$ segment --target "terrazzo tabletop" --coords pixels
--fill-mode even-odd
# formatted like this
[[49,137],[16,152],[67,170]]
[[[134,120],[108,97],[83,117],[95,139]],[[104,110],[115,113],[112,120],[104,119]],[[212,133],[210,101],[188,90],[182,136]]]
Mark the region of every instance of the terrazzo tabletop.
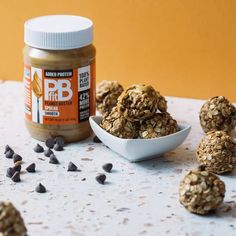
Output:
[[[180,181],[188,170],[197,166],[195,158],[195,149],[204,135],[199,125],[198,114],[203,101],[197,100],[168,97],[169,112],[179,121],[185,121],[192,126],[191,133],[183,144],[175,150],[153,160],[137,163],[130,163],[101,144],[94,143],[91,138],[79,143],[72,144],[65,147],[65,151],[56,153],[61,165],[53,165],[48,163],[48,158],[34,152],[33,147],[39,142],[31,138],[24,127],[23,102],[23,84],[15,82],[0,82],[0,194],[0,201],[10,200],[19,209],[25,221],[29,236],[112,236],[118,235],[127,236],[146,235],[150,236],[154,235],[213,236],[219,235],[232,236],[236,235],[236,172],[220,177],[226,182],[226,195],[224,203],[214,214],[207,216],[200,216],[189,213],[178,201],[178,187]],[[4,148],[7,143],[24,158],[23,169],[32,162],[36,163],[37,173],[31,173],[21,172],[21,183],[13,183],[6,175],[6,169],[12,165],[12,161],[4,157]],[[98,184],[95,179],[96,173],[103,173],[101,166],[108,162],[113,163],[114,168],[112,172],[106,174],[107,180],[105,185]],[[71,160],[82,170],[79,172],[67,172],[66,167]],[[35,193],[34,188],[40,182],[47,187],[47,192],[43,194]]]

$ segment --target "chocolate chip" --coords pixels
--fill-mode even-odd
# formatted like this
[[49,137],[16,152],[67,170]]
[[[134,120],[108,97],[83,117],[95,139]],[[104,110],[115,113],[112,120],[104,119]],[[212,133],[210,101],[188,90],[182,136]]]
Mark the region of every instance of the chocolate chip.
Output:
[[107,163],[102,166],[103,170],[109,173],[110,173],[113,167],[113,164],[111,163]]
[[104,184],[104,183],[106,179],[106,175],[104,174],[100,174],[96,176],[96,179],[98,183],[103,184]]
[[37,187],[36,185],[35,191],[39,193],[45,193],[46,191],[45,185],[44,187],[40,182]]
[[101,141],[96,135],[93,139],[93,142],[96,143],[101,143]]
[[59,162],[55,155],[53,154],[51,154],[50,157],[49,163],[54,164],[59,164]]
[[5,154],[9,151],[11,150],[12,151],[14,150],[8,145],[6,145],[5,148],[4,154]]
[[55,140],[53,138],[49,138],[45,141],[45,145],[49,148],[53,148],[55,143]]
[[11,178],[12,180],[12,181],[16,182],[20,182],[21,181],[20,176],[20,172],[16,171]]
[[10,178],[14,175],[15,171],[16,172],[13,168],[9,167],[7,170],[6,176]]
[[9,150],[5,153],[5,157],[9,159],[12,159],[14,154],[14,151],[11,149]]
[[63,150],[63,146],[60,146],[57,142],[54,146],[54,150],[57,151],[62,151]]
[[14,168],[13,166],[14,171],[16,171],[20,172],[21,170],[21,164],[15,164]]
[[34,148],[33,150],[37,153],[43,153],[44,151],[44,149],[41,145],[37,144]]
[[19,154],[15,153],[13,155],[13,159],[14,163],[19,162],[17,161],[22,161],[23,159]]
[[34,164],[36,163],[33,163],[29,165],[26,169],[27,172],[31,173],[35,172],[36,165]]
[[63,137],[60,136],[55,138],[55,143],[59,145],[60,147],[64,147],[65,142]]
[[78,169],[78,168],[74,163],[70,162],[69,162],[67,171],[77,171]]
[[54,154],[52,150],[49,148],[44,151],[44,155],[47,157],[50,157],[51,154]]

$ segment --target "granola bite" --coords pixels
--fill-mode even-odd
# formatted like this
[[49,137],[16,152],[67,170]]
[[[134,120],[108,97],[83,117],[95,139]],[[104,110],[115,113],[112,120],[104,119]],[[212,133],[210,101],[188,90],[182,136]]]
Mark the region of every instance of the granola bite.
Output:
[[139,127],[138,122],[131,122],[124,117],[123,114],[118,111],[117,107],[114,107],[111,112],[112,113],[107,113],[104,117],[100,125],[101,127],[111,134],[118,137],[123,138],[131,139],[136,138],[138,137],[138,133]]
[[122,93],[118,99],[118,108],[121,113],[125,116],[125,118],[131,121],[138,121],[142,119],[150,117],[156,113],[157,109],[161,109],[159,110],[164,111],[167,109],[166,102],[163,96],[162,96],[157,92],[155,90],[152,86],[148,86],[143,84],[137,84],[139,85],[135,85],[131,86]]
[[9,202],[1,202],[0,205],[0,235],[5,236],[26,236],[27,230],[25,226],[24,222],[18,210]]
[[170,114],[166,112],[167,113],[157,113],[152,117],[147,119],[142,122],[140,128],[139,133],[139,137],[144,139],[155,138],[168,135],[177,132],[178,128],[176,120],[172,118]]
[[167,110],[167,102],[164,96],[163,96],[157,91],[156,91],[158,99],[157,98],[158,102],[158,110],[162,112],[166,112]]
[[236,166],[236,144],[234,141],[226,132],[222,131],[214,131],[207,133],[207,134],[202,140],[199,145],[197,149],[197,159],[199,163],[205,165],[207,170],[217,174],[221,174],[232,171]]
[[236,124],[236,109],[232,103],[224,97],[222,96],[215,96],[217,97],[213,97],[206,102],[201,108],[199,118],[200,116],[200,122],[203,129],[206,133],[210,131],[221,130],[228,132],[232,131],[235,128]]
[[124,90],[122,86],[117,81],[113,81],[103,80],[97,85],[96,92],[96,102],[97,110],[103,114],[104,114],[107,112],[111,112],[112,108],[117,105],[117,100],[120,95],[123,91]]
[[197,170],[193,170],[189,171],[180,183],[179,190],[179,199],[181,204],[190,212],[203,215],[208,213],[214,210],[223,202],[225,194],[225,185],[223,181],[219,179],[216,175],[205,170],[204,166],[200,166]]

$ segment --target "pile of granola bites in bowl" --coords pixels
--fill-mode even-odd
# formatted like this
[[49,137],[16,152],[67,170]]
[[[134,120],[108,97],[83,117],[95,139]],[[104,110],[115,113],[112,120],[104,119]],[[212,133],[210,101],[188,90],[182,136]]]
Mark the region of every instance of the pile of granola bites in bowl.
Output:
[[[97,109],[104,115],[100,126],[112,135],[122,138],[129,139],[145,139],[156,138],[172,134],[178,131],[178,126],[176,121],[167,111],[167,101],[163,96],[150,85],[140,84],[132,85],[122,92],[123,88],[117,81],[103,81],[98,85],[96,98],[97,102]],[[101,97],[103,97],[103,103],[101,107]],[[111,99],[112,101],[113,107],[111,107]],[[113,88],[115,84],[116,89]]]

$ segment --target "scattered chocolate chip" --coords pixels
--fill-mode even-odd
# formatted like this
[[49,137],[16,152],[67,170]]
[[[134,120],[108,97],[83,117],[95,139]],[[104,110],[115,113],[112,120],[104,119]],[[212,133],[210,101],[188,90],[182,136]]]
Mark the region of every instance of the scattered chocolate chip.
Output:
[[33,163],[29,165],[26,169],[27,172],[31,173],[35,172],[36,165],[34,164],[36,163]]
[[96,179],[98,183],[103,184],[104,184],[104,183],[106,179],[106,175],[104,174],[100,174],[96,176]]
[[12,159],[14,154],[14,151],[11,149],[9,150],[5,153],[5,157],[9,159]]
[[55,143],[59,145],[60,147],[64,147],[65,142],[63,137],[60,136],[55,138]]
[[23,159],[19,154],[15,153],[13,155],[13,159],[14,163],[19,162],[17,161],[22,161]]
[[7,170],[6,176],[10,178],[14,175],[15,171],[12,167],[9,167]]
[[60,146],[57,142],[54,146],[54,150],[57,151],[62,151],[63,150],[63,146]]
[[14,150],[8,145],[6,145],[5,148],[4,154],[5,154],[9,151],[11,150],[12,151]]
[[82,178],[81,181],[85,181],[86,179],[87,178]]
[[12,181],[16,182],[20,182],[21,181],[20,176],[20,172],[16,171],[11,178],[12,180]]
[[20,172],[21,170],[21,164],[15,164],[14,168],[13,166],[14,171],[16,171]]
[[43,153],[44,151],[44,149],[41,145],[37,144],[34,148],[33,150],[37,153]]
[[54,154],[52,150],[49,148],[44,151],[44,155],[47,157],[50,157],[51,154]]
[[110,173],[113,167],[113,164],[111,163],[107,163],[102,166],[103,170],[109,173]]
[[53,154],[51,154],[50,157],[49,163],[54,164],[59,164],[59,162],[55,155]]
[[96,135],[93,139],[93,142],[96,143],[101,143],[101,141]]
[[77,171],[78,169],[78,168],[74,163],[70,162],[69,162],[67,171]]
[[45,145],[49,148],[53,148],[55,143],[55,140],[53,138],[49,138],[45,141]]
[[44,187],[40,182],[37,187],[36,185],[35,191],[39,193],[45,193],[46,191],[45,185]]

